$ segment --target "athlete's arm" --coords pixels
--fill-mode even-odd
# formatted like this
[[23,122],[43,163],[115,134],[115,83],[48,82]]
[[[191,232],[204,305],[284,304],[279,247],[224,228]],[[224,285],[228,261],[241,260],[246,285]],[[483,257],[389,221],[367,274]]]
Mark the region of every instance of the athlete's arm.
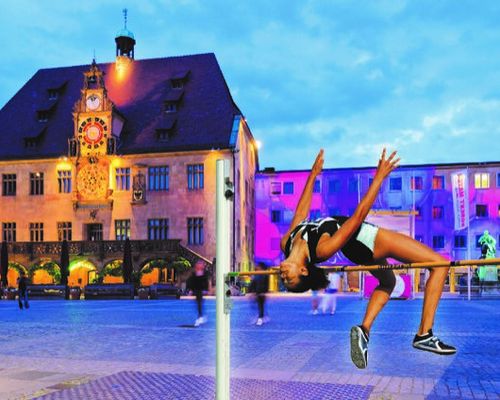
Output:
[[361,200],[351,217],[343,223],[341,227],[331,236],[327,234],[322,235],[318,243],[316,250],[317,257],[321,259],[327,259],[337,252],[345,245],[352,235],[360,226],[364,221],[368,214],[379,192],[384,179],[389,175],[391,171],[395,169],[400,159],[395,159],[396,151],[391,154],[387,160],[385,159],[386,151],[384,149],[379,160],[378,167],[374,179],[367,192]]
[[323,156],[324,152],[322,148],[316,158],[309,175],[297,206],[295,213],[288,231],[282,238],[280,245],[282,251],[285,250],[286,243],[292,231],[300,222],[308,217],[310,210],[313,189],[316,177],[321,173],[324,160]]

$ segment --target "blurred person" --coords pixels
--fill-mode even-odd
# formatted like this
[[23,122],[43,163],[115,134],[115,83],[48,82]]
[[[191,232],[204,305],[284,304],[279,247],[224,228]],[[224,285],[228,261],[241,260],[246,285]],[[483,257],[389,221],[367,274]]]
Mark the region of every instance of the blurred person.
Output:
[[197,260],[194,266],[193,272],[187,282],[187,289],[192,292],[195,297],[197,308],[198,317],[195,321],[194,326],[197,327],[205,323],[208,320],[204,314],[203,303],[204,302],[203,297],[204,292],[208,291],[208,276],[205,269],[205,262],[201,260]]
[[[258,317],[256,323],[257,327],[263,325],[266,320],[265,314],[265,310],[266,294],[268,290],[269,284],[269,275],[253,275],[250,283],[249,290],[250,292],[255,293],[258,310]],[[266,264],[260,261],[255,267],[255,271],[265,271],[267,268]]]
[[330,272],[327,278],[328,280],[328,284],[324,291],[321,301],[320,307],[324,315],[328,312],[332,315],[334,314],[336,310],[337,298],[337,294],[340,288],[340,274],[335,272]]
[[27,285],[29,282],[23,270],[21,270],[19,276],[17,280],[18,288],[18,301],[19,307],[22,311],[23,307],[23,301],[24,303],[24,308],[28,309],[29,307],[28,296]]
[[320,292],[319,287],[314,287],[316,288],[311,288],[311,309],[310,314],[314,315],[318,315],[319,313],[319,309],[318,311],[320,300]]

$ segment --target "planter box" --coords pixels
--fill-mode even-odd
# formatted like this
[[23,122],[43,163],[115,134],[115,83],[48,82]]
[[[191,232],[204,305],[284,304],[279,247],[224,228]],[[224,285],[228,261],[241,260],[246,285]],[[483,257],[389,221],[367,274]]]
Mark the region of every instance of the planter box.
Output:
[[155,284],[150,286],[149,291],[150,289],[150,299],[179,299],[181,295],[181,290],[177,286],[170,284]]
[[142,300],[146,300],[149,299],[149,288],[145,287],[138,289],[138,299]]
[[4,292],[6,300],[15,300],[18,292],[18,290],[14,288],[12,289],[8,289]]
[[69,292],[68,286],[64,285],[27,285],[28,299],[56,299],[63,300],[68,298]]
[[82,292],[80,287],[71,287],[70,290],[70,299],[73,300],[80,300],[81,296],[81,292]]
[[84,291],[84,296],[86,300],[113,299],[134,299],[134,284],[92,284],[85,286]]

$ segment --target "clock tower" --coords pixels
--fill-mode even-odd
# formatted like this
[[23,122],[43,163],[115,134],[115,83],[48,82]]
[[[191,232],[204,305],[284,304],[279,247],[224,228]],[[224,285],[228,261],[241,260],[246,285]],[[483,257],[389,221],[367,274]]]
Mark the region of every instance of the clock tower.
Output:
[[104,83],[103,74],[94,59],[90,69],[84,73],[84,83],[80,98],[75,105],[73,114],[74,120],[74,142],[77,148],[76,154],[76,206],[87,204],[104,204],[109,203],[108,198],[110,191],[109,173],[110,165],[109,155],[114,143],[111,130],[113,114],[113,105],[107,96],[107,92]]

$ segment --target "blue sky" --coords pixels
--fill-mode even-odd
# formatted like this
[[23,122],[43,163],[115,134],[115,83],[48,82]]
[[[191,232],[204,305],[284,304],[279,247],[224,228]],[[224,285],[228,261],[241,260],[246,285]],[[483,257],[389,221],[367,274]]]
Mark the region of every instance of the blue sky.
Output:
[[405,164],[492,161],[500,161],[500,1],[397,1],[333,1],[255,0],[251,1],[181,0],[100,0],[73,1],[55,0],[1,0],[0,5],[0,23],[2,35],[2,62],[0,66],[0,107],[39,69],[90,63],[94,52],[98,62],[112,62],[115,54],[114,36],[123,25],[122,8],[129,8],[128,27],[136,37],[136,59],[215,52],[234,98],[246,117],[254,135],[263,144],[259,155],[261,168],[273,166],[279,169],[308,169],[319,147],[325,149],[325,167],[373,166],[383,146],[398,149]]

